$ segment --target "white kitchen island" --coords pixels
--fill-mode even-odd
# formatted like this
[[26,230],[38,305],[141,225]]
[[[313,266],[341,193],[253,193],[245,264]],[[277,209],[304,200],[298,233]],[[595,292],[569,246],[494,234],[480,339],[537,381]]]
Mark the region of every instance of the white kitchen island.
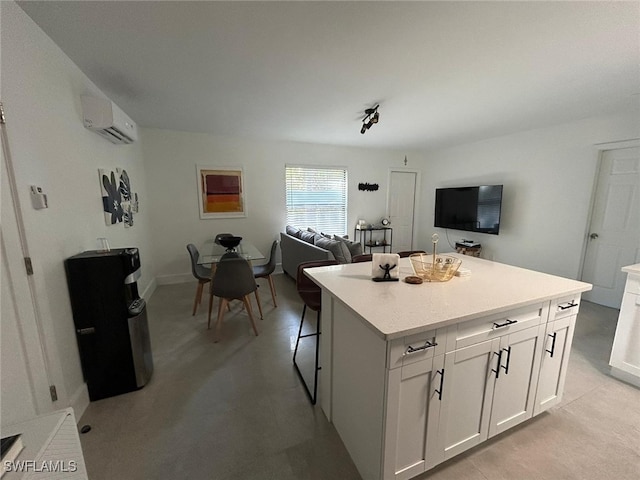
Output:
[[623,380],[640,387],[640,263],[621,268],[628,274],[619,315],[610,361],[612,375]]
[[[463,260],[463,267],[472,270],[469,277],[455,277],[448,282],[413,285],[402,282],[371,282],[371,262],[306,269],[308,276],[322,287],[321,379],[319,387],[321,407],[338,432],[363,479],[409,479],[558,403],[561,398],[571,342],[581,293],[591,289],[590,284],[471,257],[453,254]],[[408,258],[400,259],[400,279],[413,273]]]

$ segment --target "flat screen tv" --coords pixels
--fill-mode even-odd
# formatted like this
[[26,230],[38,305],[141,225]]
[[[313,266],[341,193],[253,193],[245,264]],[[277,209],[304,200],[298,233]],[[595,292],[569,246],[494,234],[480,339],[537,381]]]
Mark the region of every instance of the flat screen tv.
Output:
[[475,186],[451,188],[442,188],[436,189],[435,206],[435,227],[491,234],[499,234],[503,185],[484,185],[482,186]]

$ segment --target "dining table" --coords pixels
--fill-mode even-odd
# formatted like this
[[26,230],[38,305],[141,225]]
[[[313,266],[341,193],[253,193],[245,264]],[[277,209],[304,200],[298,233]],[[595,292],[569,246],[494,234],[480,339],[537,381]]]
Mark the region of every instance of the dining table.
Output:
[[199,257],[197,263],[200,265],[209,265],[214,267],[226,253],[236,253],[241,257],[251,262],[258,260],[263,260],[267,258],[250,242],[244,239],[240,242],[238,246],[231,249],[229,249],[215,242],[214,238],[209,238],[200,246],[199,253]]

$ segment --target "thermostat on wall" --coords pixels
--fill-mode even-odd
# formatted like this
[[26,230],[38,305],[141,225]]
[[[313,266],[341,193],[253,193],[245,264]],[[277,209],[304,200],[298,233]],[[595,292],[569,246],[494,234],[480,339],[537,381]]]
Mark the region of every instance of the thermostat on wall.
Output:
[[34,185],[30,186],[31,192],[31,196],[33,207],[36,209],[41,209],[48,208],[48,204],[47,195],[43,192],[42,188]]

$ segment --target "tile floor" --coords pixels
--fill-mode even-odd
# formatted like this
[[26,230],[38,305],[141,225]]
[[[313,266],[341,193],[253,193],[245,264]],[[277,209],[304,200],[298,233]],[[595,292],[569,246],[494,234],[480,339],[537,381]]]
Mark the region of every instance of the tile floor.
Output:
[[[258,320],[260,335],[255,337],[238,302],[226,316],[221,343],[213,343],[213,330],[206,329],[206,300],[194,318],[191,314],[195,283],[159,287],[147,304],[155,368],[151,382],[139,391],[91,403],[79,423],[92,425],[90,433],[80,435],[91,480],[112,479],[261,479],[288,480],[361,479],[333,426],[328,423],[319,406],[311,406],[291,363],[302,305],[296,294],[294,281],[283,275],[275,275],[279,306],[274,309],[266,283],[260,282],[265,320]],[[578,319],[563,404],[441,465],[417,478],[442,479],[620,480],[640,478],[640,391],[607,375],[607,365],[618,311],[583,301]]]

